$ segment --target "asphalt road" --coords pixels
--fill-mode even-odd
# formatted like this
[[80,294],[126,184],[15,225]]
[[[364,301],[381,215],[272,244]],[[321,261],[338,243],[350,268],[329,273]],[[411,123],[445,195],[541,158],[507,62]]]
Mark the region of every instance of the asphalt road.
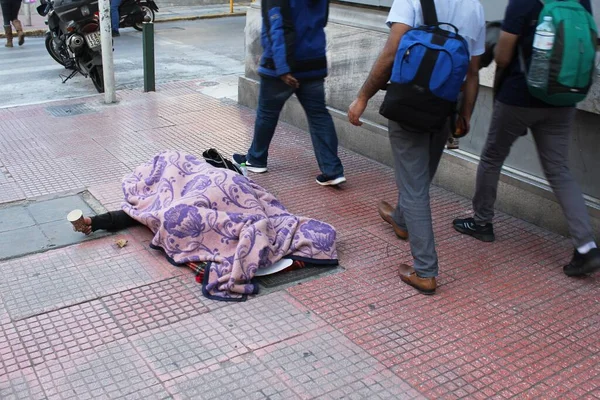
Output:
[[[202,79],[211,80],[233,80],[235,75],[242,75],[244,71],[244,35],[245,17],[230,17],[226,18],[155,24],[156,83],[160,83],[178,80]],[[68,72],[50,57],[45,48],[43,38],[27,38],[24,47],[10,49],[0,46],[0,107],[30,104],[97,94],[90,79],[79,75],[63,84],[59,75]],[[114,39],[115,75],[118,88],[143,87],[142,45],[142,33],[128,28],[121,30],[121,36]]]

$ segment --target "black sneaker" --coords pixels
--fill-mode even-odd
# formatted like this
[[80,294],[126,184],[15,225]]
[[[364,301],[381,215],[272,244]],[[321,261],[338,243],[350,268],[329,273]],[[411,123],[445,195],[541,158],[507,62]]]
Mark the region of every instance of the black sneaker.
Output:
[[492,223],[488,223],[484,225],[479,225],[475,222],[474,218],[468,218],[466,219],[455,219],[453,222],[453,226],[455,230],[459,232],[473,237],[484,242],[492,242],[496,239],[493,231],[493,227]]
[[330,177],[324,174],[321,174],[316,177],[316,181],[319,185],[326,186],[334,186],[346,182],[346,178],[342,175],[339,175],[334,177]]
[[228,160],[214,148],[209,149],[204,151],[202,155],[206,162],[213,166],[217,168],[222,168],[232,170],[242,175],[243,175],[242,169]]
[[595,272],[600,270],[600,249],[596,248],[591,250],[585,254],[581,254],[575,249],[573,257],[569,264],[563,267],[563,270],[566,275],[572,277],[581,276]]
[[265,166],[259,166],[250,164],[247,160],[245,155],[234,153],[232,156],[232,162],[237,166],[241,168],[242,168],[242,164],[245,164],[246,170],[255,173],[262,173],[267,172],[267,168],[265,164]]
[[120,33],[117,31],[112,31],[112,37],[120,37]]

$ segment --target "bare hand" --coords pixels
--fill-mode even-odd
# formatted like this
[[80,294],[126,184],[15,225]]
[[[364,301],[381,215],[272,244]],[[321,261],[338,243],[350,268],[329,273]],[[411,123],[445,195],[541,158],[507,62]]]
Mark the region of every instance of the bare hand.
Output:
[[367,106],[367,101],[358,98],[353,101],[349,108],[348,113],[348,118],[351,123],[356,126],[362,126],[360,119],[364,112]]
[[469,133],[470,129],[470,117],[466,117],[462,115],[459,115],[456,124],[456,131],[453,136],[457,138],[460,138],[465,136]]
[[292,87],[296,89],[299,88],[300,85],[297,79],[293,77],[291,73],[287,73],[289,74],[282,75],[280,78],[283,82]]

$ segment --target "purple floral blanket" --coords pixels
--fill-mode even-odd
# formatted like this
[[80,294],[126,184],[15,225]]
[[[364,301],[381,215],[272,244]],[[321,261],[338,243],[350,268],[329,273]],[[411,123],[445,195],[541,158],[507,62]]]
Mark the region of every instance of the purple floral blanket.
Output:
[[124,178],[122,186],[125,198],[122,208],[128,215],[149,227],[154,234],[152,246],[163,250],[173,263],[180,264],[191,262],[208,262],[204,290],[206,296],[223,300],[242,301],[249,294],[258,292],[258,286],[251,281],[258,269],[267,267],[285,257],[314,263],[333,265],[337,264],[336,232],[332,226],[316,220],[293,215],[271,194],[251,180],[230,170],[215,168],[203,160],[182,152],[164,151],[155,156],[151,161],[138,167],[129,175]]

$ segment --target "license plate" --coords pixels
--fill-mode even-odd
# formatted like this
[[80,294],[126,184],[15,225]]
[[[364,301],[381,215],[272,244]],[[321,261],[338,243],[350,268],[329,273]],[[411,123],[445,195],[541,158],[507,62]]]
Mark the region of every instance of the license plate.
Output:
[[85,35],[85,38],[88,45],[92,49],[100,46],[101,44],[101,36],[99,31],[98,31]]

